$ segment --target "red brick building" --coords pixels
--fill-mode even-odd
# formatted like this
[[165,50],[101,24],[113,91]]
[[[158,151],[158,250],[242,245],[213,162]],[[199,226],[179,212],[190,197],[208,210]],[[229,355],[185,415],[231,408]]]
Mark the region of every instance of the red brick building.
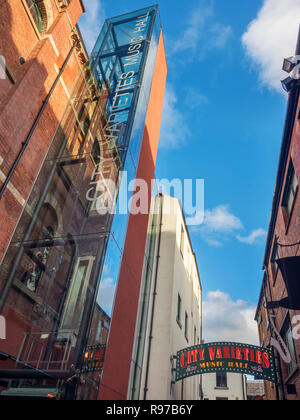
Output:
[[36,2],[29,0],[1,0],[0,5],[1,26],[0,31],[0,53],[6,60],[6,79],[0,81],[0,187],[3,185],[27,138],[33,125],[40,116],[38,123],[18,164],[1,196],[0,205],[0,263],[1,263],[25,203],[34,183],[53,136],[69,100],[75,81],[87,59],[83,44],[77,44],[67,63],[58,83],[41,115],[40,110],[71,50],[75,42],[79,37],[76,24],[84,9],[82,0],[44,0]]
[[[7,338],[0,341],[0,387],[0,398],[45,398],[49,395],[65,399],[126,399],[130,370],[149,215],[99,211],[117,208],[120,198],[118,192],[127,172],[129,181],[139,178],[147,181],[149,207],[154,173],[167,69],[158,7],[154,6],[110,19],[105,22],[90,58],[86,55],[76,23],[83,10],[82,1],[30,0],[1,2],[1,11],[7,26],[0,35],[0,50],[6,61],[6,78],[0,81],[2,92],[0,113],[1,143],[0,226],[0,314],[6,318]],[[105,360],[100,370],[83,371],[85,350],[97,347],[105,348]],[[116,292],[114,299],[105,292],[106,280]],[[27,32],[31,40],[25,43]]]
[[[261,344],[266,347],[270,346],[271,336],[280,343],[278,348],[274,348],[276,358],[278,381],[277,387],[267,381],[265,385],[267,399],[277,399],[300,400],[300,342],[296,329],[299,322],[296,317],[300,315],[299,285],[296,280],[300,278],[300,196],[299,192],[300,170],[300,92],[299,81],[286,80],[292,83],[289,94],[286,117],[271,215],[263,266],[265,271],[256,316]],[[296,55],[300,55],[300,33],[299,35]],[[291,360],[285,359],[286,349],[290,354]]]
[[[32,237],[38,238],[42,228],[58,226],[58,220],[49,204],[45,202],[35,216],[34,208],[39,197],[39,189],[43,189],[43,183],[37,179],[46,157],[51,143],[58,130],[60,134],[67,128],[62,119],[73,92],[75,84],[88,60],[77,24],[78,19],[84,11],[82,0],[42,0],[38,1],[26,0],[1,0],[0,5],[1,26],[0,31],[0,54],[5,60],[5,78],[0,79],[0,268],[0,310],[6,321],[6,340],[1,340],[0,351],[12,357],[18,357],[24,335],[38,330],[42,318],[51,327],[45,316],[43,302],[46,291],[45,285],[40,287],[44,290],[37,293],[37,285],[30,284],[29,275],[31,269],[31,277],[41,278],[48,247],[44,249],[44,255],[39,251],[25,254],[21,259],[11,281],[7,281],[7,274],[16,255],[16,240],[23,238],[23,232],[35,217],[36,223],[32,231]],[[51,298],[55,309],[59,287]],[[9,368],[13,367],[12,361],[4,361],[2,367]],[[48,258],[53,261],[54,256],[49,253]],[[60,199],[53,194],[52,200]]]

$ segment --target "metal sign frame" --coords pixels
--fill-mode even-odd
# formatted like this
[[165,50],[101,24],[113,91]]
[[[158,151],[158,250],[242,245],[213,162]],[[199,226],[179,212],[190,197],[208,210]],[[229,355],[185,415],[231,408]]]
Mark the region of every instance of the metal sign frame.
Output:
[[190,347],[177,352],[176,363],[176,382],[195,375],[218,372],[238,373],[242,374],[253,375],[259,379],[264,379],[276,383],[276,372],[273,353],[271,349],[245,344],[230,342],[214,342]]

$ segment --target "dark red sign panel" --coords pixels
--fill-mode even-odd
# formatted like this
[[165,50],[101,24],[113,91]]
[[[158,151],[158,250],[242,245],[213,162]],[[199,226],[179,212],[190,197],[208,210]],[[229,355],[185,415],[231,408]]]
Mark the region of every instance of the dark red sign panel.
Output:
[[98,346],[93,346],[87,347],[84,353],[83,364],[81,371],[83,373],[93,372],[97,371],[101,371],[103,368],[105,354],[106,346],[104,345],[96,345]]
[[272,350],[251,345],[228,342],[221,342],[219,343],[212,343],[195,346],[182,350],[177,353],[176,371],[176,381],[192,376],[200,374],[219,372],[239,373],[253,375],[259,379],[265,379],[272,382],[276,382],[275,368],[273,354]]

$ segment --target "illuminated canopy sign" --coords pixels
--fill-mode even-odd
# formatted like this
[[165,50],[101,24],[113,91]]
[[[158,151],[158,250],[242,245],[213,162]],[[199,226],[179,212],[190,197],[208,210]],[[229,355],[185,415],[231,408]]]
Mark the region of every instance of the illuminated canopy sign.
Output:
[[81,371],[81,373],[85,373],[92,372],[101,371],[103,368],[106,346],[104,345],[94,345],[96,346],[91,346],[86,348],[84,352],[83,365]]
[[272,382],[276,382],[275,369],[274,360],[272,350],[245,344],[221,342],[223,343],[213,343],[195,346],[182,350],[177,353],[176,370],[176,381],[178,381],[194,375],[218,372],[240,373],[244,374],[253,375],[257,378],[261,379],[265,379]]

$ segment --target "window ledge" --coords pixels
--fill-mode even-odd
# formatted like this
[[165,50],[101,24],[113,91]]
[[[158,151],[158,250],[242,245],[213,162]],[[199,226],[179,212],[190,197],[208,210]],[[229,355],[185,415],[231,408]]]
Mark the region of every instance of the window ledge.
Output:
[[41,302],[41,298],[37,296],[34,292],[30,291],[22,282],[16,279],[15,279],[13,283],[15,287],[19,289],[29,298],[34,302],[40,304]]

